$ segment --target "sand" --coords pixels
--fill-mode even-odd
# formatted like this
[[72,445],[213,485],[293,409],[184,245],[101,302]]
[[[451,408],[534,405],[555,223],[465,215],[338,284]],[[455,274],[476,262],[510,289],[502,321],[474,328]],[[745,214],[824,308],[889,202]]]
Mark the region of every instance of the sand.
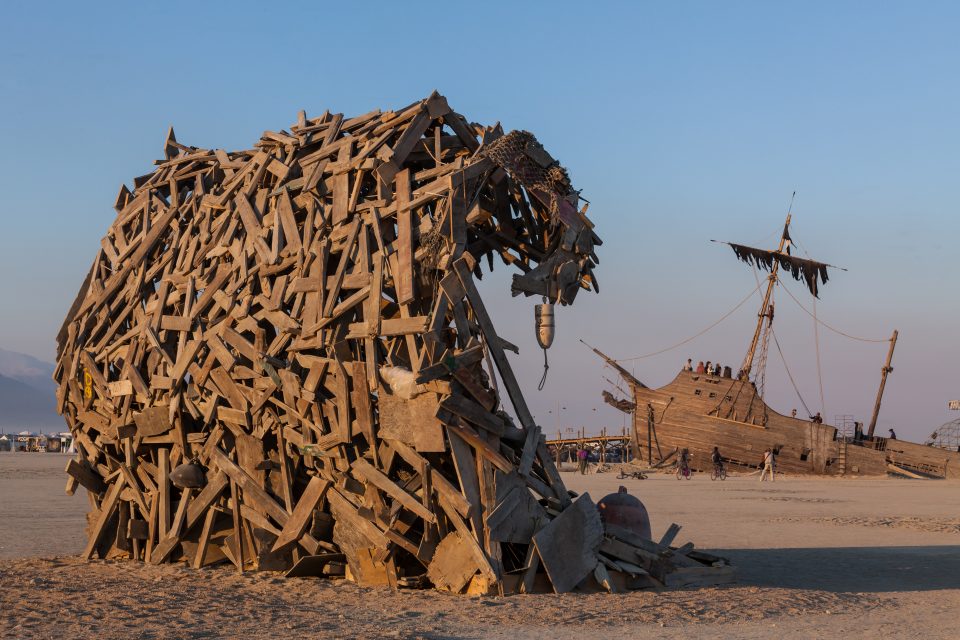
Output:
[[582,638],[601,633],[604,638],[958,638],[960,629],[960,482],[883,479],[782,478],[773,484],[759,483],[756,477],[732,477],[720,483],[698,474],[689,482],[662,475],[643,480],[618,480],[615,473],[581,476],[565,472],[567,485],[596,499],[624,484],[647,505],[656,537],[673,521],[684,526],[676,540],[732,558],[741,580],[733,586],[619,595],[575,594],[476,598],[429,592],[364,589],[343,581],[312,579],[287,580],[276,574],[242,574],[226,567],[195,571],[179,566],[150,567],[126,562],[79,561],[87,498],[63,496],[65,456],[53,454],[0,454],[0,638],[27,638],[332,637],[459,638]]

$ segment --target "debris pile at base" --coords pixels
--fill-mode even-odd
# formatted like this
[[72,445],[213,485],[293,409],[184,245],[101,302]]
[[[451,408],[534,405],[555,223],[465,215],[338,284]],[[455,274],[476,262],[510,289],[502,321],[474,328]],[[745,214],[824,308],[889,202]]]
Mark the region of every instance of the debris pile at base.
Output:
[[[570,305],[579,289],[594,287],[597,238],[565,171],[529,134],[470,124],[437,93],[403,109],[345,118],[340,114],[301,115],[290,131],[266,132],[251,151],[229,152],[184,146],[169,132],[158,169],[119,191],[116,216],[58,336],[58,407],[74,435],[79,455],[68,463],[68,494],[83,485],[91,501],[86,557],[126,557],[152,563],[183,561],[197,567],[228,561],[241,570],[292,570],[290,574],[345,575],[363,585],[428,586],[455,592],[496,593],[538,589],[571,590],[591,574],[607,584],[606,569],[670,583],[670,571],[696,557],[605,531],[588,495],[572,502],[528,408],[504,352],[517,349],[497,333],[475,284],[484,257],[491,270],[496,256],[517,269],[512,291]],[[508,398],[519,425],[502,407]]]

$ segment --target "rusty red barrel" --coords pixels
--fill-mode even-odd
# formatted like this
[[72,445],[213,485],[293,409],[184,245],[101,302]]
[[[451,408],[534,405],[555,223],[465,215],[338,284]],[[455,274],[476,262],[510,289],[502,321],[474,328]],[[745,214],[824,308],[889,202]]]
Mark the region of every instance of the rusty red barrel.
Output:
[[598,502],[598,507],[605,524],[614,525],[627,529],[647,539],[651,539],[651,527],[647,510],[639,499],[629,494],[625,486],[620,486],[618,493],[610,493]]

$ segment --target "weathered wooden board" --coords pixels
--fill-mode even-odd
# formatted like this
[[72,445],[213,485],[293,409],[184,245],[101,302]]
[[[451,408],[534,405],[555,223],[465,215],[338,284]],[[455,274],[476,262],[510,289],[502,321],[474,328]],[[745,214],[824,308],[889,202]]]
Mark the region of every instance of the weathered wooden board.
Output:
[[437,589],[458,593],[466,586],[469,581],[477,572],[479,568],[467,541],[462,538],[460,532],[454,531],[446,536],[440,543],[427,570],[427,576]]
[[146,408],[134,416],[134,421],[137,427],[138,434],[142,437],[156,436],[167,433],[173,426],[169,418],[169,407],[164,405],[159,405]]
[[550,579],[556,593],[568,592],[575,588],[582,580],[592,573],[598,561],[597,554],[603,539],[604,529],[599,512],[588,493],[583,493],[573,504],[534,535],[533,540],[542,563]]
[[419,395],[410,400],[388,393],[381,387],[378,398],[380,425],[379,433],[381,438],[397,440],[412,446],[418,453],[441,452],[446,450],[442,426],[435,414],[439,405],[437,394],[428,392]]

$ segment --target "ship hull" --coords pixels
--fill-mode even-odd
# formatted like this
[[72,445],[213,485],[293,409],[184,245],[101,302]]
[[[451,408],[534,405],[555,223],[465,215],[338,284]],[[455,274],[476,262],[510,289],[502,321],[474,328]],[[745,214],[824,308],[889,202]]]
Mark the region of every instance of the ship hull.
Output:
[[883,475],[895,467],[927,477],[960,477],[960,453],[898,440],[879,438],[856,441],[839,435],[835,427],[779,414],[763,402],[752,382],[689,372],[682,372],[670,383],[656,390],[632,383],[635,404],[634,425],[641,457],[654,463],[675,456],[678,450],[688,449],[693,469],[709,471],[712,450],[716,446],[729,465],[746,469],[759,468],[766,448],[775,450],[777,470],[785,473],[836,475]]

